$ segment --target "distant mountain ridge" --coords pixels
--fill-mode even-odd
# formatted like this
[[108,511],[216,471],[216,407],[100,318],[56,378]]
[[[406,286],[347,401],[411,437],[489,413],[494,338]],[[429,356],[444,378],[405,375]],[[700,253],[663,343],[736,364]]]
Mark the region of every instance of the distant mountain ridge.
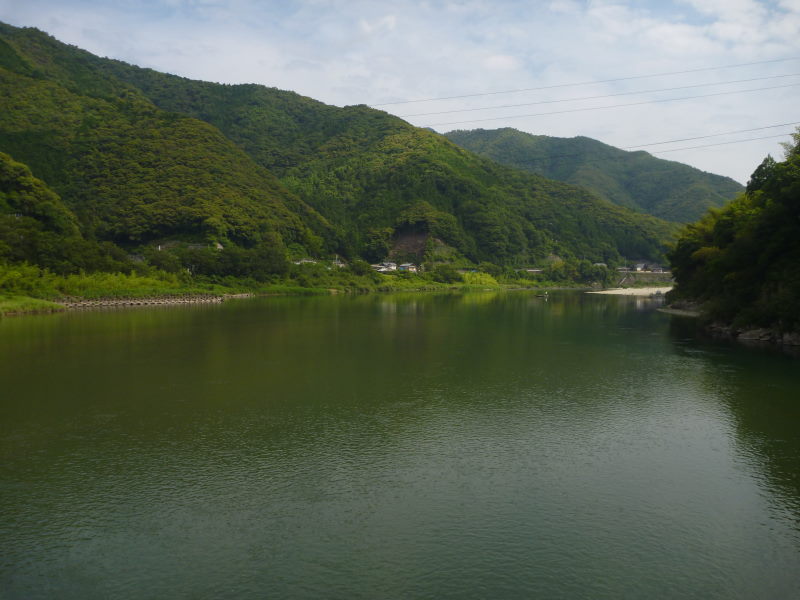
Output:
[[337,253],[370,259],[385,256],[394,239],[410,232],[422,232],[472,261],[490,261],[500,264],[529,264],[553,255],[609,262],[627,257],[658,258],[675,228],[662,220],[625,210],[579,188],[503,166],[462,149],[438,134],[411,126],[400,119],[365,106],[335,107],[289,92],[257,85],[225,85],[195,81],[98,57],[30,28],[22,29],[0,24],[0,150],[29,166],[33,174],[50,186],[77,217],[83,235],[133,248],[167,238],[252,247],[277,245],[313,255]]
[[666,220],[681,223],[697,221],[709,208],[722,206],[744,191],[744,187],[730,178],[705,172],[681,163],[656,158],[644,151],[628,152],[587,137],[561,138],[529,134],[510,128],[493,130],[456,130],[445,134],[450,140],[468,150],[506,165],[585,188],[616,204]]

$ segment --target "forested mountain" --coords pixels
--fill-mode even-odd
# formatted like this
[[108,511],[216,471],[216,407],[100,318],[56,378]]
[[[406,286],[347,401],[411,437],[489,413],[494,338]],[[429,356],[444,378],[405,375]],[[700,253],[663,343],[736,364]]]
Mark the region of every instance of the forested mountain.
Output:
[[673,293],[674,299],[688,299],[701,303],[704,311],[711,318],[736,327],[756,326],[773,328],[779,332],[800,331],[800,197],[800,131],[787,149],[785,160],[779,163],[768,156],[753,174],[743,195],[722,210],[711,211],[698,223],[688,226],[670,256],[677,285]]
[[0,33],[0,148],[25,163],[60,195],[77,216],[86,235],[125,244],[176,236],[194,240],[225,241],[253,247],[267,238],[273,244],[277,232],[287,243],[297,242],[316,249],[330,230],[326,220],[285,189],[269,171],[260,167],[215,128],[199,120],[158,109],[139,92],[123,82],[104,75],[90,63],[97,57],[64,45],[39,32],[2,26]]
[[256,85],[223,85],[189,80],[99,57],[62,43],[37,30],[0,25],[0,149],[25,164],[63,199],[87,239],[106,240],[131,249],[169,238],[246,247],[289,246],[293,252],[317,255],[338,252],[350,257],[383,258],[399,234],[416,231],[436,238],[469,260],[526,265],[552,254],[612,262],[621,256],[658,258],[673,228],[667,223],[617,207],[582,189],[504,167],[462,149],[431,131],[415,128],[393,116],[362,106],[337,108],[291,93]]
[[684,164],[656,158],[644,151],[628,152],[587,137],[563,138],[533,135],[510,128],[493,130],[451,131],[445,135],[452,141],[466,149],[506,165],[585,188],[616,204],[669,221],[684,223],[696,221],[710,208],[722,206],[743,191],[743,187],[732,179],[704,172]]
[[36,263],[59,274],[71,273],[82,269],[91,271],[102,270],[111,271],[130,268],[126,254],[113,245],[85,239],[80,232],[76,216],[62,201],[60,197],[43,182],[33,176],[27,166],[13,160],[6,154],[0,152],[0,261]]

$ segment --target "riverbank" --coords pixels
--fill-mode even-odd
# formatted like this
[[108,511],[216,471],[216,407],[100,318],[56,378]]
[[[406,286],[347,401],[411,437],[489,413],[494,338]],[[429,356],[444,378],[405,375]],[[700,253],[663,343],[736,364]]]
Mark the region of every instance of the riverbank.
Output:
[[115,273],[83,273],[68,275],[58,275],[34,265],[21,264],[9,265],[0,264],[0,316],[32,314],[78,309],[208,303],[217,303],[236,296],[314,295],[407,292],[459,292],[491,290],[586,288],[586,284],[522,278],[499,280],[484,272],[452,273],[446,271],[420,275],[406,273],[385,275],[369,271],[362,273],[314,268],[298,269],[294,276],[266,281],[232,277],[218,278],[193,277],[157,271],[147,275]]
[[651,287],[612,288],[604,290],[592,291],[586,292],[592,294],[620,295],[629,296],[643,296],[645,297],[663,295],[671,290],[673,286],[654,286]]
[[56,302],[24,296],[8,296],[6,297],[0,297],[0,317],[7,316],[14,316],[28,314],[43,314],[57,312],[61,312],[65,310],[64,305]]
[[271,285],[249,292],[217,293],[202,294],[194,293],[123,297],[74,297],[57,298],[52,301],[20,296],[10,297],[0,297],[0,316],[21,316],[79,310],[94,310],[108,308],[130,308],[134,307],[203,304],[217,304],[233,299],[254,297],[332,295],[341,294],[386,293],[409,292],[413,293],[503,291],[521,291],[581,289],[577,286],[523,287],[516,285],[498,284],[489,287],[465,283],[447,284],[426,281],[424,285],[410,286],[381,285],[373,288],[316,288],[291,285]]
[[773,327],[737,326],[713,320],[703,312],[701,305],[693,301],[680,300],[658,310],[664,313],[681,317],[698,318],[700,328],[712,337],[718,339],[726,340],[753,346],[772,346],[790,348],[800,348],[800,332],[786,332]]

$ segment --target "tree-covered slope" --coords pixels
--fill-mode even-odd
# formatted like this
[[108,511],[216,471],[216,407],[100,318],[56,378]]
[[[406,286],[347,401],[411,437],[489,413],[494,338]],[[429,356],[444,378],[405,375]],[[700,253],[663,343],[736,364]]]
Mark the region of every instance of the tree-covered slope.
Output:
[[796,133],[784,161],[776,162],[769,156],[754,173],[744,194],[724,209],[708,213],[701,221],[686,228],[670,257],[677,286],[673,294],[676,299],[688,299],[702,303],[704,310],[711,318],[736,326],[772,327],[780,331],[800,331],[800,194],[800,133]]
[[25,262],[36,264],[62,275],[80,271],[125,270],[130,269],[131,265],[125,253],[112,244],[84,238],[80,232],[77,218],[57,194],[42,181],[34,177],[27,166],[12,159],[9,155],[0,152],[0,262],[18,263]]
[[194,240],[230,242],[252,247],[277,231],[286,242],[296,242],[318,250],[329,228],[325,220],[285,189],[275,177],[207,122],[157,108],[135,88],[96,69],[96,57],[60,43],[38,31],[1,26],[0,35],[0,148],[22,161],[57,191],[78,217],[86,234],[125,244],[176,236]]
[[627,152],[586,137],[562,138],[533,135],[509,128],[494,130],[452,131],[444,135],[462,147],[503,164],[583,187],[616,204],[670,221],[682,223],[695,221],[709,208],[722,206],[744,190],[741,185],[729,178],[704,172],[684,164],[656,158],[644,151]]
[[462,149],[433,132],[415,128],[394,116],[362,106],[337,108],[291,93],[255,85],[223,85],[189,80],[99,57],[59,42],[36,30],[0,26],[0,104],[0,147],[24,162],[60,194],[91,235],[131,244],[183,233],[209,240],[228,240],[245,245],[257,244],[277,230],[286,242],[296,242],[315,254],[325,245],[346,255],[380,259],[396,236],[416,230],[442,240],[470,259],[524,265],[552,254],[610,262],[622,256],[658,258],[672,230],[670,224],[614,205],[582,189],[504,167]]
[[[135,86],[159,107],[191,115],[214,124],[258,162],[278,175],[284,184],[338,226],[350,250],[376,259],[384,245],[379,238],[406,226],[427,229],[475,260],[531,262],[551,253],[607,260],[625,256],[658,256],[662,242],[670,236],[670,227],[656,220],[628,213],[581,190],[539,177],[521,174],[466,152],[435,133],[414,127],[395,117],[364,106],[332,107],[292,93],[256,85],[227,86],[190,80],[128,65],[117,61],[103,61],[103,70]],[[419,202],[425,203],[427,217],[409,224],[407,214],[419,214]]]

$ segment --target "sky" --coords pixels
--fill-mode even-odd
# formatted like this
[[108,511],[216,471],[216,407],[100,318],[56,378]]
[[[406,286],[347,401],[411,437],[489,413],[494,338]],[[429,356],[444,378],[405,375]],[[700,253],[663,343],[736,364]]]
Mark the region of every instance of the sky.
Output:
[[256,83],[293,91],[335,105],[366,104],[402,117],[414,125],[439,130],[512,127],[532,134],[564,137],[587,136],[621,148],[641,147],[658,157],[681,162],[745,182],[767,154],[782,158],[782,145],[800,122],[800,0],[452,0],[448,1],[392,0],[0,0],[0,20],[14,25],[36,27],[95,54],[191,78],[226,83]]

